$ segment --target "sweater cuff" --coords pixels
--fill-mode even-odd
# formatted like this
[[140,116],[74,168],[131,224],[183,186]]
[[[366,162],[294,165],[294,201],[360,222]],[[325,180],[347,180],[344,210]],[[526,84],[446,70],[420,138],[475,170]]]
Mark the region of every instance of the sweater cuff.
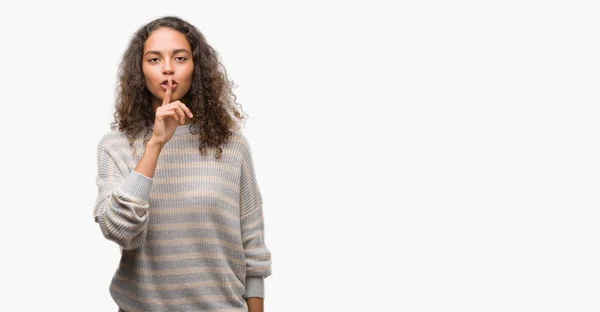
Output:
[[122,192],[131,196],[132,198],[146,202],[148,201],[150,195],[151,187],[154,180],[132,169],[130,173],[123,184],[121,188]]
[[252,276],[254,277],[247,277],[246,280],[246,293],[244,297],[247,298],[254,297],[258,297],[265,298],[264,285],[264,277],[256,276]]

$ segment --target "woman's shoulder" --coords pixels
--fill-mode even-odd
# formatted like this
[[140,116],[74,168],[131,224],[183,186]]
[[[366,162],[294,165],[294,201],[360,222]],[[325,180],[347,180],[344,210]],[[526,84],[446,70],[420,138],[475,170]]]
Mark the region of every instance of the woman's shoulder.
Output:
[[244,149],[248,148],[249,144],[249,142],[247,138],[241,130],[234,130],[232,134],[229,141],[231,143],[235,143],[233,144],[243,148]]
[[243,133],[242,130],[233,130],[232,133],[231,138],[236,141],[245,141],[246,139],[246,138]]
[[125,132],[123,132],[117,129],[115,129],[105,133],[99,138],[98,143],[98,148],[103,148],[111,150],[117,147],[129,146],[129,139]]

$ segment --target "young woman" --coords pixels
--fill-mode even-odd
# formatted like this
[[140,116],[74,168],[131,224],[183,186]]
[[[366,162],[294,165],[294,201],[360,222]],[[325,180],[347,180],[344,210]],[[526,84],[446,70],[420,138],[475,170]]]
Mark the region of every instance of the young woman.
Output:
[[121,258],[110,285],[110,293],[121,311],[133,312],[152,311],[240,311],[263,312],[264,279],[271,274],[271,253],[265,244],[262,200],[254,170],[249,143],[242,134],[240,125],[245,117],[237,107],[230,83],[216,53],[196,27],[177,17],[167,16],[148,23],[136,32],[124,54],[119,71],[118,98],[111,130],[100,139],[97,151],[97,178],[98,194],[94,209],[94,217],[105,238],[121,246]]

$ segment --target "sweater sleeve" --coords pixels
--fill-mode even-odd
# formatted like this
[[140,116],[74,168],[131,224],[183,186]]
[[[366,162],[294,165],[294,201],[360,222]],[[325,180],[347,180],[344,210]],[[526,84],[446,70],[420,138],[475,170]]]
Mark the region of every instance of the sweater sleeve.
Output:
[[265,244],[264,235],[264,222],[262,204],[262,199],[255,174],[252,156],[248,142],[244,139],[244,145],[242,162],[241,166],[240,199],[241,227],[246,266],[246,289],[245,298],[254,297],[265,297],[264,288],[264,279],[271,275],[271,253]]
[[125,174],[120,168],[115,160],[100,141],[97,152],[97,165],[98,171],[96,181],[98,193],[94,209],[94,221],[98,223],[105,238],[116,243],[122,248],[128,250],[134,249],[142,245],[146,237],[149,214],[148,210],[149,206],[148,200],[153,180],[133,170]]

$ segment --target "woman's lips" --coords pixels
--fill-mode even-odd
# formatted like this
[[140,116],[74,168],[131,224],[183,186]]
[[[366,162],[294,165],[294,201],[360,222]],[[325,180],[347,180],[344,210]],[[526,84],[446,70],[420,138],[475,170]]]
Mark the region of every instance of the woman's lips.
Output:
[[[164,91],[167,91],[168,85],[167,83],[163,83],[162,82],[161,87]],[[173,83],[172,88],[173,92],[175,90],[178,84],[177,83]]]

